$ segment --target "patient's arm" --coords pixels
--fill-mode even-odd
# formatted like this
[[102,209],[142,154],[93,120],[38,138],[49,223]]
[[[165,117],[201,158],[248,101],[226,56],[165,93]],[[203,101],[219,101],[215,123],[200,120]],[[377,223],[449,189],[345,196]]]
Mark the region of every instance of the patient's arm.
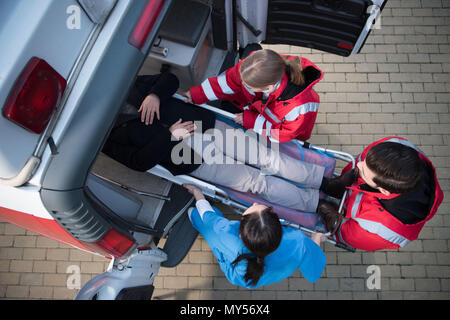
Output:
[[160,100],[161,105],[168,100],[178,90],[179,86],[179,81],[177,77],[171,73],[166,72],[156,75],[150,75],[138,76],[128,95],[127,102],[133,105],[137,108],[139,108],[146,97],[151,94],[155,94]]

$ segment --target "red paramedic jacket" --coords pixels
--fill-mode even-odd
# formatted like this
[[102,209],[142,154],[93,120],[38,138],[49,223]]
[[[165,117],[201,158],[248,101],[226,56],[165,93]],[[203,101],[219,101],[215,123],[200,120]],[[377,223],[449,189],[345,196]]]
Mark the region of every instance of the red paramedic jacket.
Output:
[[[304,141],[310,138],[316,118],[320,100],[318,94],[313,90],[313,86],[323,78],[323,74],[319,68],[306,58],[300,58],[304,72],[307,85],[304,89],[293,97],[284,100],[282,95],[290,83],[287,75],[285,73],[277,90],[270,94],[266,103],[262,103],[262,93],[255,93],[242,83],[239,70],[243,60],[217,77],[207,79],[201,84],[190,89],[192,99],[195,104],[200,104],[210,101],[222,99],[226,99],[240,109],[244,110],[243,117],[243,124],[246,129],[252,129],[259,134],[265,135],[272,141],[281,143],[296,139]],[[287,60],[297,58],[294,56],[287,56]]]
[[[372,251],[384,249],[397,249],[403,247],[410,242],[416,239],[425,223],[433,217],[437,210],[443,199],[443,193],[438,182],[435,169],[430,161],[419,149],[406,139],[397,137],[387,137],[368,146],[357,159],[357,163],[364,160],[369,149],[378,144],[384,142],[394,142],[403,144],[417,150],[421,159],[425,161],[431,168],[433,172],[433,177],[435,185],[434,200],[430,211],[424,220],[414,224],[404,224],[385,209],[380,203],[379,199],[393,199],[402,195],[400,194],[393,194],[386,196],[380,193],[365,191],[359,188],[366,183],[360,177],[352,186],[347,188],[349,193],[344,205],[346,211],[343,222],[335,236],[337,241],[348,245],[357,249]],[[351,169],[351,163],[341,172],[344,173]]]

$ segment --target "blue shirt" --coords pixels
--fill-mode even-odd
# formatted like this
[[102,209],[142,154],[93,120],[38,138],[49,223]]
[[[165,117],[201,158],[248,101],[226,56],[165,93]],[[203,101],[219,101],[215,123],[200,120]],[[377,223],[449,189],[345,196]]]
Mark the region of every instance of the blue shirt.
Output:
[[226,277],[232,284],[248,288],[254,288],[281,281],[291,275],[298,268],[305,278],[311,282],[317,281],[320,277],[326,265],[326,260],[325,255],[319,246],[308,237],[305,236],[302,231],[289,227],[283,227],[283,234],[281,242],[278,248],[264,259],[265,265],[264,272],[255,287],[247,284],[244,278],[247,267],[247,260],[244,259],[234,266],[231,264],[241,253],[251,253],[245,246],[239,236],[239,229],[240,221],[234,221],[226,219],[218,209],[207,206],[200,209],[199,204],[190,214],[191,223],[202,235],[210,247],[217,259],[221,269],[224,273]]

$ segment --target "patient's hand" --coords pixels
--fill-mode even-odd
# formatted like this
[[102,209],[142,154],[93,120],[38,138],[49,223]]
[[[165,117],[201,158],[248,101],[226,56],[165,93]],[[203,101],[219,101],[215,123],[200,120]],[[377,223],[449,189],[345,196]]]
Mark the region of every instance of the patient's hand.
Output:
[[174,140],[180,140],[184,139],[193,135],[196,128],[196,126],[192,121],[182,122],[182,119],[180,119],[170,127],[169,130],[174,138],[176,139]]
[[160,120],[160,101],[159,97],[155,94],[149,94],[144,100],[141,105],[140,109],[137,111],[141,113],[141,121],[146,123],[146,125],[153,124],[153,121],[156,113],[156,115],[158,120]]

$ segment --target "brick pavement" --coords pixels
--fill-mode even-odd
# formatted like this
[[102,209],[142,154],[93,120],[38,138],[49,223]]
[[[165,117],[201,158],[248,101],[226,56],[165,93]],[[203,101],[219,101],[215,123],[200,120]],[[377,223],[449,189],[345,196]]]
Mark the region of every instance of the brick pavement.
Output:
[[[373,31],[360,55],[346,58],[307,49],[283,45],[270,47],[281,53],[299,54],[312,60],[325,72],[324,80],[315,87],[322,100],[317,121],[311,142],[356,154],[372,141],[388,135],[400,135],[412,141],[430,157],[437,169],[441,186],[446,197],[437,214],[423,229],[419,239],[399,251],[389,250],[372,253],[363,252],[347,253],[325,244],[327,266],[321,279],[314,284],[307,282],[298,271],[284,281],[251,291],[230,285],[222,274],[206,242],[199,236],[190,253],[177,268],[162,268],[156,280],[154,298],[159,299],[450,299],[450,119],[450,2],[443,0],[389,0],[381,19],[381,28]],[[108,263],[105,259],[76,250],[5,223],[0,223],[0,299],[72,299],[78,291],[67,289],[68,269],[70,265],[79,266],[82,274],[82,284],[105,269]],[[367,267],[377,265],[381,272],[381,289],[368,289],[366,282],[369,276]]]

